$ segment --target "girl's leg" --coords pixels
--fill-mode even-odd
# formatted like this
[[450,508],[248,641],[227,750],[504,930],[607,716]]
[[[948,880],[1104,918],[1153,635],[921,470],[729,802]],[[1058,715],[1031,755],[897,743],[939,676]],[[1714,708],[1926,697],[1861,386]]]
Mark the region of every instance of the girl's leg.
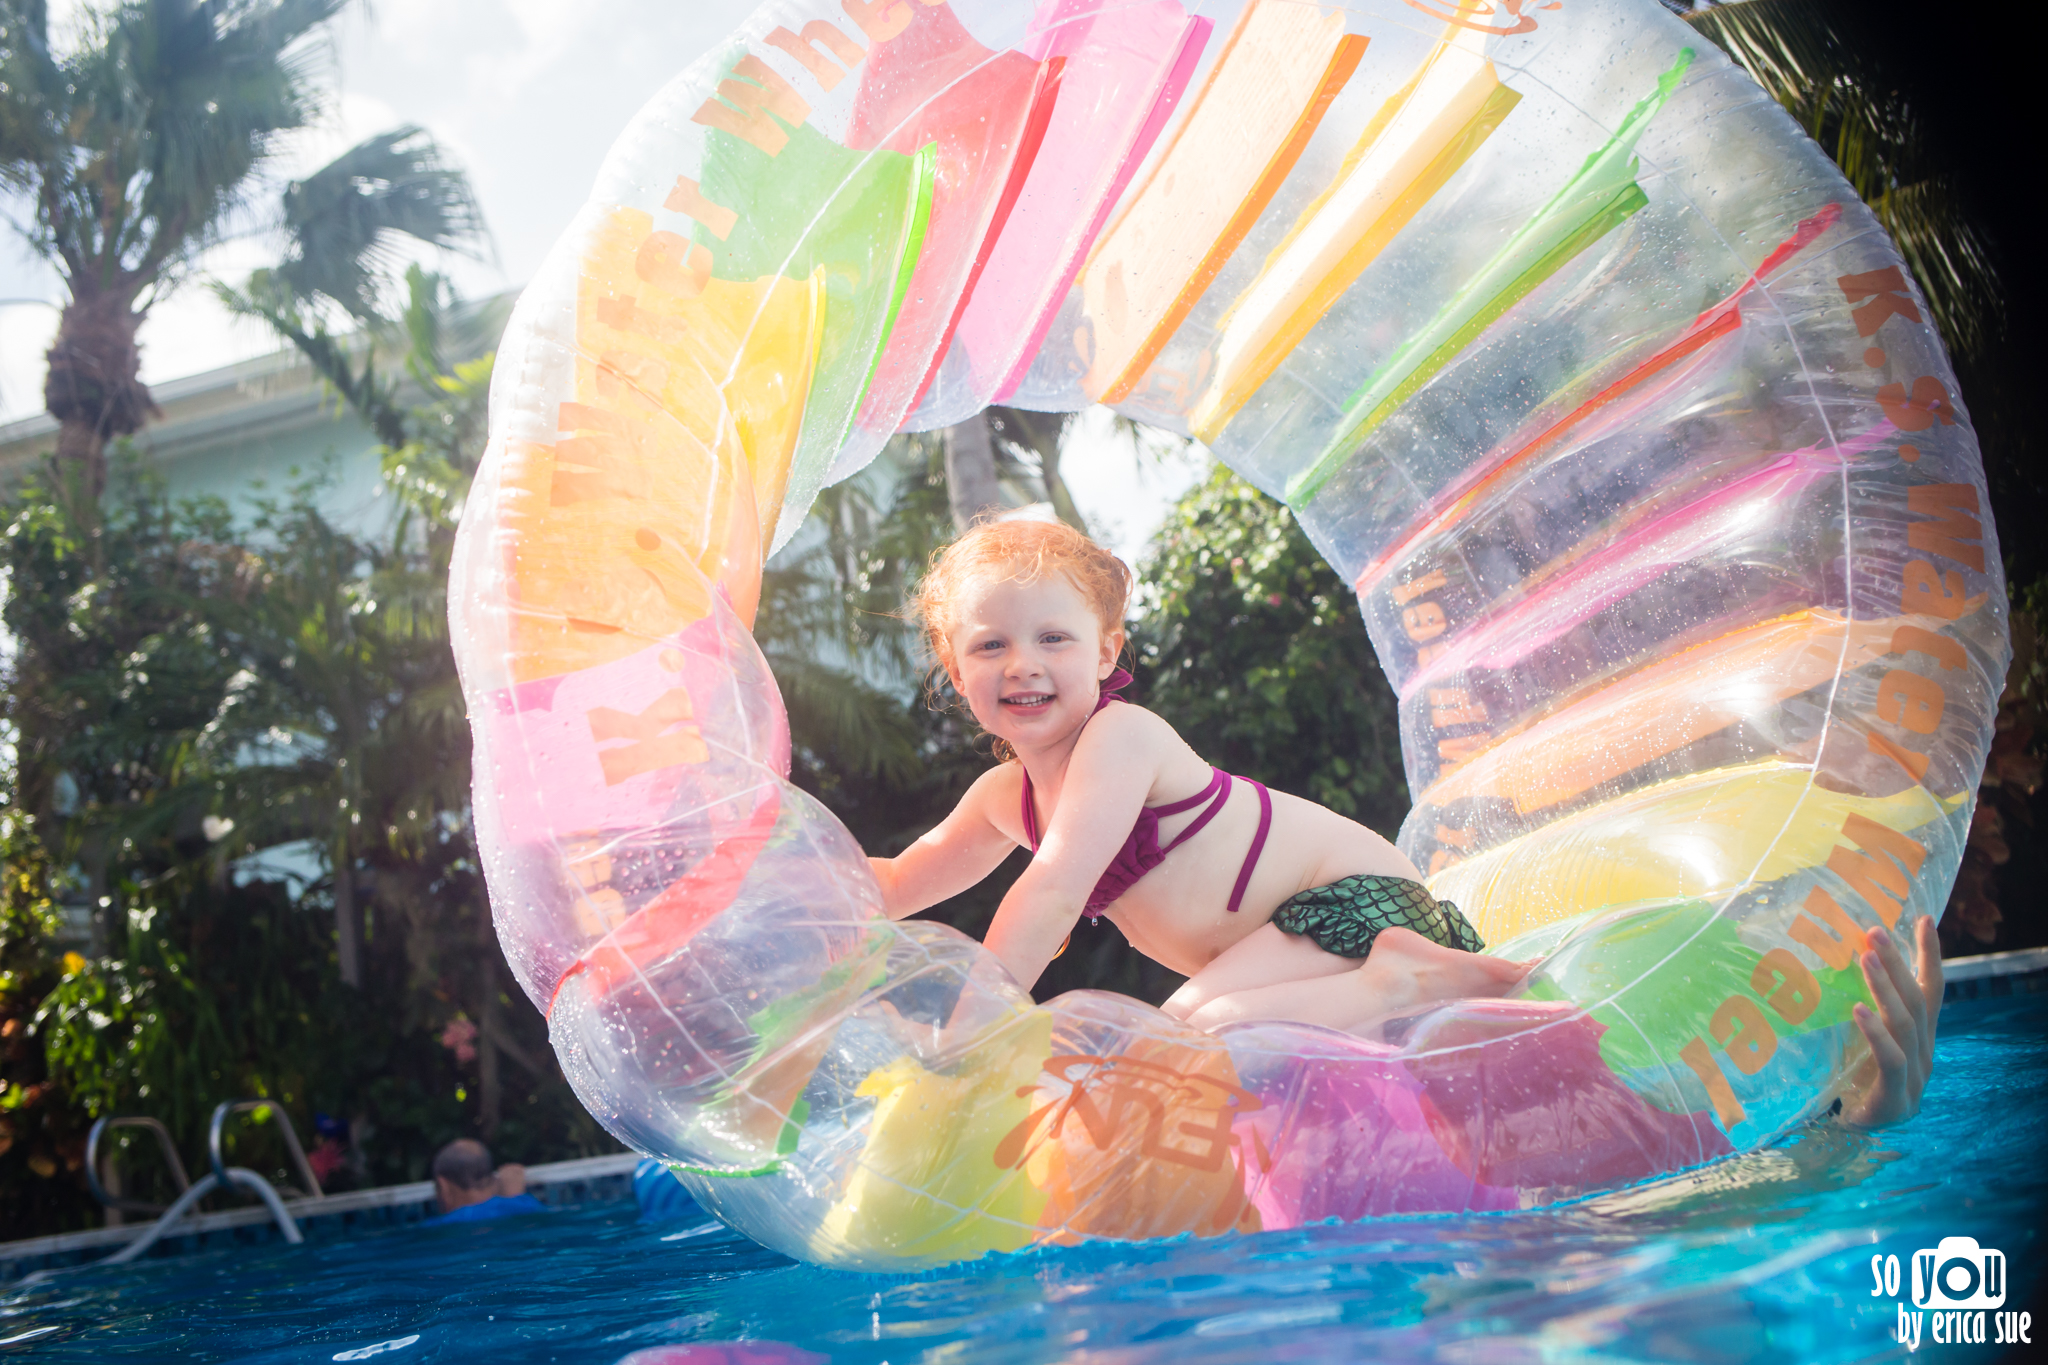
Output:
[[1359,966],[1359,960],[1332,955],[1306,936],[1286,933],[1270,923],[1263,925],[1222,953],[1174,993],[1161,1007],[1166,1014],[1182,1020],[1221,996],[1284,983],[1305,981],[1349,971]]
[[[1531,965],[1445,947],[1405,928],[1382,930],[1363,965],[1314,949],[1339,967],[1307,977],[1243,985],[1227,991],[1200,990],[1201,1002],[1176,1016],[1201,1029],[1249,1020],[1283,1020],[1350,1030],[1395,1010],[1446,1000],[1503,995],[1526,975]],[[1209,974],[1231,954],[1227,953],[1189,982],[1188,987],[1206,986]],[[1244,941],[1268,932],[1293,939],[1268,924]]]

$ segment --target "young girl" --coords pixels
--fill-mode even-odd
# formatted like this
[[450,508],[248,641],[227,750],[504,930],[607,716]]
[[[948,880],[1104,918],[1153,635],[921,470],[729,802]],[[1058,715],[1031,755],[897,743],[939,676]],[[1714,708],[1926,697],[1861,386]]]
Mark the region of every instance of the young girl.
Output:
[[895,858],[871,858],[891,918],[905,917],[979,883],[1019,844],[1037,854],[998,908],[985,945],[1029,989],[1084,915],[1110,917],[1137,949],[1190,979],[1163,1007],[1169,1014],[1203,1028],[1245,1019],[1284,1019],[1350,1029],[1392,1009],[1439,999],[1503,994],[1528,966],[1477,954],[1482,944],[1460,913],[1428,895],[1413,864],[1377,833],[1316,804],[1210,768],[1159,716],[1112,695],[1131,679],[1117,667],[1132,576],[1123,563],[1067,525],[1000,520],[976,526],[942,554],[923,582],[915,606],[951,683],[1010,759],[980,777],[947,819]]

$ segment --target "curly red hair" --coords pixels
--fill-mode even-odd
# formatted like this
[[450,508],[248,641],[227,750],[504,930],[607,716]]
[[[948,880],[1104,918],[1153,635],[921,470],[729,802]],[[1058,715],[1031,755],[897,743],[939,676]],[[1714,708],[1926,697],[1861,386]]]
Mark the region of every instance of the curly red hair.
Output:
[[1051,573],[1064,574],[1095,612],[1105,634],[1123,629],[1134,582],[1132,571],[1112,553],[1065,523],[1017,519],[981,521],[937,553],[911,601],[912,612],[923,626],[933,654],[950,673],[955,663],[948,637],[953,613],[961,599],[975,584],[1006,581],[1034,582]]

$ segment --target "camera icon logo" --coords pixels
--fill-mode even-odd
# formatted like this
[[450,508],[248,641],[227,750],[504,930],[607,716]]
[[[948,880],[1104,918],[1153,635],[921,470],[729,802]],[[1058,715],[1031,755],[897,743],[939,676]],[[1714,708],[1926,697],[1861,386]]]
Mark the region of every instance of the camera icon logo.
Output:
[[1917,1251],[1913,1256],[1912,1295],[1914,1306],[1924,1309],[1951,1310],[2000,1308],[2005,1299],[2006,1264],[2003,1252],[1981,1247],[1973,1237],[1943,1237],[1935,1248]]

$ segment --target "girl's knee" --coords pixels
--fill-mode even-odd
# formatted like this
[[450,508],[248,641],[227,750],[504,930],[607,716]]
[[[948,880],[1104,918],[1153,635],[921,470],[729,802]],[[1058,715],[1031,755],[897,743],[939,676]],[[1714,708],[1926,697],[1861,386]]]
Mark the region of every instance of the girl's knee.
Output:
[[1247,1010],[1247,1002],[1237,993],[1215,996],[1175,1017],[1191,1027],[1210,1032],[1225,1024],[1237,1022],[1257,1015],[1257,1010]]
[[[1389,926],[1380,930],[1373,940],[1372,955],[1384,953],[1397,956],[1408,956],[1420,953],[1426,955],[1433,949],[1441,947],[1434,941],[1416,931],[1402,926]],[[1361,969],[1373,959],[1369,955],[1360,965]]]

